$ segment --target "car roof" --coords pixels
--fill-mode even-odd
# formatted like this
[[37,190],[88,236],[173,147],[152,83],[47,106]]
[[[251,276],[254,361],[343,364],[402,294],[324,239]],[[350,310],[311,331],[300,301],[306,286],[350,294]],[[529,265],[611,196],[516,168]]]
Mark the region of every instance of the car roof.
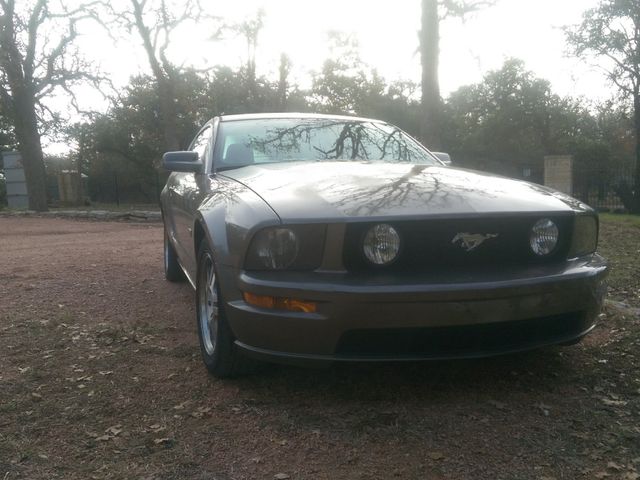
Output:
[[353,116],[341,115],[332,115],[311,113],[291,112],[284,112],[280,113],[255,113],[243,114],[223,115],[218,118],[223,122],[232,121],[254,120],[275,119],[320,119],[346,121],[344,120],[363,122],[369,122],[384,123],[383,121],[374,119]]

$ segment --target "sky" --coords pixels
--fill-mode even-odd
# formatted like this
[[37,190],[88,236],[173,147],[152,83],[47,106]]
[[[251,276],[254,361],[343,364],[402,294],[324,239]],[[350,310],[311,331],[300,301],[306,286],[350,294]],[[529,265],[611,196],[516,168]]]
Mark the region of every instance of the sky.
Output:
[[[420,77],[417,33],[420,27],[420,0],[398,0],[394,2],[375,0],[325,0],[318,2],[295,0],[237,0],[233,2],[211,2],[213,12],[231,22],[250,18],[261,7],[266,13],[257,56],[257,72],[275,77],[279,58],[282,51],[292,58],[296,80],[303,85],[308,82],[308,71],[318,71],[327,55],[327,31],[336,30],[354,34],[358,40],[362,58],[388,80],[407,79],[418,81]],[[500,67],[507,57],[522,58],[530,70],[551,81],[557,93],[592,96],[609,96],[610,90],[600,74],[580,61],[567,57],[562,26],[578,23],[584,10],[595,5],[598,0],[497,0],[497,4],[474,14],[463,22],[457,19],[446,19],[441,26],[440,82],[442,92],[445,96],[463,85],[480,81],[486,72]],[[247,58],[243,39],[212,42],[206,40],[211,34],[209,25],[189,26],[178,33],[170,55],[175,63],[193,64],[199,67],[218,64],[240,65]],[[131,74],[149,69],[140,47],[132,49],[130,37],[116,45],[98,29],[92,29],[83,36],[84,43],[118,84],[125,84]]]
[[[310,72],[319,71],[328,54],[328,31],[337,30],[354,35],[358,39],[362,59],[389,81],[407,79],[420,82],[420,64],[417,52],[420,23],[420,0],[397,0],[393,2],[377,0],[325,0],[318,2],[295,0],[237,0],[233,2],[207,2],[214,14],[230,22],[238,22],[251,17],[261,8],[266,12],[257,55],[257,72],[276,79],[279,56],[285,52],[293,62],[293,80],[303,88],[310,86]],[[597,0],[497,0],[496,5],[477,12],[463,21],[449,18],[441,23],[440,82],[444,98],[462,85],[479,82],[488,71],[500,68],[506,58],[513,57],[523,59],[527,68],[551,82],[553,90],[560,95],[583,96],[590,99],[605,99],[611,97],[614,91],[599,72],[581,61],[567,55],[562,26],[578,23],[585,10],[596,5]],[[189,25],[177,32],[169,56],[173,62],[202,68],[219,64],[238,66],[246,61],[246,48],[243,39],[235,38],[213,42],[208,40],[212,32],[211,24]],[[141,46],[133,45],[139,39],[132,35],[115,42],[101,29],[93,26],[85,28],[80,39],[82,48],[118,86],[124,86],[131,75],[149,71]],[[106,109],[107,104],[99,100],[94,92],[80,91],[80,105]]]

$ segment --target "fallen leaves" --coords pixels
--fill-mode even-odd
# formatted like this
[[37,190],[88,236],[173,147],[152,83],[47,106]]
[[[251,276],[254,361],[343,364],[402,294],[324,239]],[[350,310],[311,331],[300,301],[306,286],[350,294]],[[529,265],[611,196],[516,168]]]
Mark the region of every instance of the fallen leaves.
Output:
[[604,405],[609,406],[625,406],[629,403],[627,401],[619,400],[615,400],[607,398],[601,398],[601,401]]
[[500,410],[506,410],[507,408],[506,404],[503,402],[498,401],[491,399],[492,400],[488,400],[488,403],[496,408]]
[[537,404],[533,404],[533,407],[541,411],[544,415],[545,416],[549,416],[549,415],[551,408],[551,407],[543,403],[535,403]]
[[188,400],[182,402],[181,403],[174,406],[173,409],[176,410],[184,410],[186,406],[190,404],[192,402]]
[[102,442],[106,442],[113,439],[122,433],[123,429],[122,424],[119,424],[109,427],[105,430],[103,435],[97,436],[94,434],[89,433],[89,436],[94,437],[96,441]]
[[206,415],[209,415],[211,411],[211,407],[198,407],[196,410],[190,413],[190,416],[194,418],[202,418]]
[[158,446],[162,446],[166,448],[171,448],[174,446],[175,442],[176,441],[172,438],[168,437],[164,437],[160,438],[153,439],[153,443]]
[[427,457],[435,461],[440,461],[446,459],[446,457],[443,453],[438,451],[433,451],[435,452],[429,452],[427,453]]

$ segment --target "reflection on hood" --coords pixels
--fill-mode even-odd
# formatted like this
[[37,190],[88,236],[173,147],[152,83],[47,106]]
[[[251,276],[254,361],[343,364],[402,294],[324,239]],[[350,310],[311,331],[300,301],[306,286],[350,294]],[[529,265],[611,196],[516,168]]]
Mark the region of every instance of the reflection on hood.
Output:
[[555,212],[586,208],[580,202],[541,186],[521,181],[466,170],[447,167],[405,164],[390,164],[351,162],[293,162],[250,166],[224,172],[228,176],[248,186],[264,199],[284,219],[335,219],[365,217],[410,217],[478,213]]

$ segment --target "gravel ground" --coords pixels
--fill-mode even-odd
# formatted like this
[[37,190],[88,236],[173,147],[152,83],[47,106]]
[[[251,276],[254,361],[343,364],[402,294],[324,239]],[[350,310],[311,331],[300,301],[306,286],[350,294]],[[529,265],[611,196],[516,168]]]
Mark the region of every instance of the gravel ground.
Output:
[[581,345],[484,360],[396,365],[354,365],[312,370],[272,366],[251,377],[221,381],[208,376],[199,358],[193,308],[193,294],[188,284],[174,285],[162,280],[162,227],[159,223],[95,222],[64,219],[0,217],[0,479],[272,479],[582,479],[638,479],[640,470],[640,375],[639,371],[640,293],[640,224],[608,220],[602,224],[602,251],[609,255],[616,270],[611,277],[612,299],[595,331]]

